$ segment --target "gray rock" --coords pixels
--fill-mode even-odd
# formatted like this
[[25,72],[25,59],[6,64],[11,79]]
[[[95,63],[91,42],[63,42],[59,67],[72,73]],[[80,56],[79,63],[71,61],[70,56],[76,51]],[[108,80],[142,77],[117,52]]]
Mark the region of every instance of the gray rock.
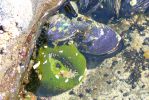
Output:
[[19,90],[22,79],[28,67],[28,65],[29,59],[31,54],[36,40],[39,34],[38,35],[38,30],[39,24],[41,24],[46,18],[46,12],[50,12],[50,14],[54,13],[63,3],[64,0],[0,0],[0,73],[0,99],[6,100],[4,99],[16,100]]

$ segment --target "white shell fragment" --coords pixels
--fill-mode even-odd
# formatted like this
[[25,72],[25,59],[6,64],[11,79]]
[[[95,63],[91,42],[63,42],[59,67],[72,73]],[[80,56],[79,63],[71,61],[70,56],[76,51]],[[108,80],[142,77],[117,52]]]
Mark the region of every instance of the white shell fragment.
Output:
[[76,56],[78,56],[78,53],[76,53]]
[[44,55],[44,52],[42,52],[42,55]]
[[81,80],[83,77],[84,76],[80,76],[78,80],[81,81]]
[[72,41],[69,41],[68,43],[69,45],[74,43],[73,39]]
[[48,46],[44,46],[44,48],[48,48]]
[[57,75],[54,76],[58,79],[59,79],[59,76]]
[[42,78],[42,75],[40,73],[38,76],[39,80],[43,79]]
[[69,80],[68,77],[65,81],[66,84]]
[[47,63],[47,60],[46,60],[42,63],[45,64]]
[[40,63],[40,61],[37,62],[39,63],[37,63],[32,67],[35,69],[37,69],[39,67]]
[[137,0],[131,0],[130,3],[131,6],[135,6],[137,4]]
[[59,53],[63,53],[63,50],[60,50]]

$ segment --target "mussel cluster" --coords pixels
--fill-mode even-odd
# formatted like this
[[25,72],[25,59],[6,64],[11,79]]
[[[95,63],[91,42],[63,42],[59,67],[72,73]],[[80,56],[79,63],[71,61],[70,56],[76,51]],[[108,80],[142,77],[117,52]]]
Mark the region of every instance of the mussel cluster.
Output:
[[80,13],[84,15],[89,16],[93,19],[99,22],[107,23],[111,18],[118,19],[116,18],[123,17],[130,17],[135,14],[140,13],[148,13],[149,9],[149,1],[147,0],[79,0],[77,3],[79,10]]
[[[80,14],[76,14],[75,11],[68,0],[63,7],[65,12],[65,14],[61,13],[56,14],[49,18],[48,22],[48,29],[44,34],[46,37],[46,41],[45,45],[40,47],[36,61],[38,63],[33,66],[37,68],[41,82],[42,87],[48,91],[53,92],[62,92],[72,88],[76,85],[80,83],[85,74],[86,64],[85,56],[84,58],[83,54],[87,54],[99,56],[105,54],[111,54],[117,50],[122,40],[120,35],[107,25],[97,22],[97,20],[102,20],[104,17],[104,20],[108,20],[112,17],[123,15],[126,16],[133,13],[144,12],[148,9],[149,4],[149,0],[81,0],[75,1],[77,5]],[[72,15],[71,18],[66,15]],[[67,12],[70,14],[66,14]]]
[[49,25],[50,27],[47,33],[48,41],[53,43],[56,44],[63,42],[67,40],[69,43],[72,39],[74,43],[79,50],[84,53],[87,53],[95,55],[99,55],[109,53],[115,51],[121,40],[121,37],[111,28],[106,25],[97,22],[93,20],[88,18],[84,18],[84,16],[78,15],[78,18],[70,19],[66,17],[66,16],[62,14],[58,14],[53,16],[49,19],[50,23]]

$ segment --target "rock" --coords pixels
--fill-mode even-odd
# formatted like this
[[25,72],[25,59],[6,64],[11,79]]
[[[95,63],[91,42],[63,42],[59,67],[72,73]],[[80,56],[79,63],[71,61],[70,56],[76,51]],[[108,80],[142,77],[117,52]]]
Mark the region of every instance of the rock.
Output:
[[16,100],[19,90],[22,79],[28,67],[28,63],[36,40],[39,34],[38,35],[38,30],[39,24],[41,24],[46,18],[46,12],[50,12],[50,14],[52,14],[63,4],[64,0],[1,0],[0,3],[0,73],[0,99],[6,100],[4,99]]
[[[130,100],[134,99],[139,100],[146,100],[146,98],[149,98],[149,77],[149,67],[149,63],[148,59],[145,59],[144,55],[142,54],[147,53],[148,47],[148,45],[144,45],[142,44],[144,39],[149,37],[148,32],[149,34],[149,29],[146,24],[147,23],[146,18],[149,18],[145,16],[144,15],[144,20],[142,17],[141,20],[146,21],[141,25],[145,25],[145,30],[143,30],[144,36],[143,36],[139,34],[141,32],[137,31],[137,27],[134,27],[134,30],[129,30],[124,32],[123,37],[123,39],[125,47],[122,51],[115,55],[111,57],[104,59],[101,63],[100,61],[98,66],[89,67],[91,66],[87,65],[88,70],[87,71],[87,76],[85,81],[79,86],[75,88],[73,88],[73,93],[74,91],[75,95],[70,95],[69,92],[65,92],[65,93],[54,96],[51,97],[51,100],[57,100],[60,98],[66,100],[94,100],[104,100],[108,99],[121,100],[121,99],[126,100]],[[127,30],[127,27],[132,27],[132,25],[130,24],[123,23],[122,23],[121,27],[117,27],[123,30],[120,31]],[[87,88],[93,90],[89,93],[85,92]],[[78,97],[80,93],[82,93],[84,97]],[[131,23],[131,21],[128,22]]]

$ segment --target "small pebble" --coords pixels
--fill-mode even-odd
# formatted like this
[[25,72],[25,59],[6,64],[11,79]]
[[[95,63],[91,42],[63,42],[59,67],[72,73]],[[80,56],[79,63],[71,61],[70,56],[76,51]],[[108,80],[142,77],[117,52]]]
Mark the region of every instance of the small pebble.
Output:
[[140,37],[141,36],[145,36],[145,32],[143,32],[139,30]]
[[[144,33],[142,31],[144,31],[146,29],[143,26],[138,26],[138,30],[140,34],[142,36]],[[140,32],[141,32],[141,33]]]
[[132,87],[132,89],[135,89],[136,87],[137,86],[133,84]]
[[122,73],[120,72],[122,71],[117,71],[118,74]]
[[93,100],[98,100],[94,98]]
[[145,85],[142,85],[142,88],[145,88]]
[[129,95],[130,94],[127,92],[122,95],[125,97]]
[[143,72],[144,71],[148,69],[147,68],[144,64],[142,67]]
[[77,20],[78,21],[83,21],[83,18],[82,17],[78,17]]
[[57,62],[56,67],[60,69],[61,67],[62,66],[58,63]]
[[75,94],[73,90],[72,89],[69,93],[69,95],[74,95]]
[[107,84],[111,84],[112,83],[110,79],[109,81],[106,81]]
[[144,45],[149,45],[149,38],[145,38],[143,44]]
[[124,91],[120,90],[121,93],[124,93],[122,92]]
[[145,51],[144,50],[144,55],[145,59],[149,59],[149,50]]
[[81,92],[78,96],[81,98],[84,96]]
[[0,30],[3,31],[4,31],[3,27],[4,26],[0,25]]
[[0,54],[3,54],[4,53],[4,49],[1,49],[0,52]]
[[92,90],[90,89],[86,89],[84,90],[88,93],[91,93]]
[[118,61],[113,61],[112,64],[112,66],[116,66],[114,65],[118,64]]
[[105,72],[104,77],[108,77],[110,75],[106,73]]
[[23,66],[23,63],[19,63],[19,66]]

